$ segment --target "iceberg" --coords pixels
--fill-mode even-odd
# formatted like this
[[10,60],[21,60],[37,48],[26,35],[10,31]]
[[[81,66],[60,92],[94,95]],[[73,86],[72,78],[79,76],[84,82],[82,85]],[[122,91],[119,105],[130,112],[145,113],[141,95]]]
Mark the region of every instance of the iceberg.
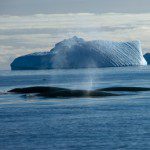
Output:
[[73,38],[67,39],[64,40],[56,44],[54,48],[47,52],[43,52],[35,53],[30,54],[16,58],[11,64],[11,69],[14,70],[20,70],[41,69],[61,69],[82,68],[90,68],[111,67],[136,66],[143,65],[147,65],[147,63],[143,56],[140,41],[121,42],[107,41],[99,40],[89,41],[85,41],[84,39],[74,36]]
[[148,65],[150,65],[150,53],[146,53],[144,56],[145,60],[146,60]]

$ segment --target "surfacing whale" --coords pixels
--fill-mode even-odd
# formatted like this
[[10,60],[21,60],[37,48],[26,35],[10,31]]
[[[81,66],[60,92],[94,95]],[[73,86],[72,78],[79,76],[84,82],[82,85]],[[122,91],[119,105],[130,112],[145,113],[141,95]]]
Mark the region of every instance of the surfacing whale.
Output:
[[18,94],[36,94],[36,96],[40,96],[50,98],[74,98],[91,97],[101,97],[116,96],[120,96],[125,94],[112,93],[115,91],[116,92],[137,92],[146,91],[150,91],[150,88],[134,87],[111,87],[99,89],[93,90],[76,90],[64,88],[56,87],[37,86],[36,86],[34,87],[16,88],[8,91],[8,92]]
[[17,88],[13,89],[7,92],[19,94],[31,94],[35,93],[38,96],[53,98],[68,98],[75,97],[73,98],[88,97],[101,97],[114,96],[118,96],[121,94],[115,94],[102,91],[94,90],[76,90],[64,88],[54,87],[37,86],[35,87]]
[[116,91],[120,92],[118,91],[127,92],[138,92],[142,91],[140,92],[145,91],[150,91],[150,88],[136,87],[109,87],[107,88],[99,89],[97,90],[104,91]]

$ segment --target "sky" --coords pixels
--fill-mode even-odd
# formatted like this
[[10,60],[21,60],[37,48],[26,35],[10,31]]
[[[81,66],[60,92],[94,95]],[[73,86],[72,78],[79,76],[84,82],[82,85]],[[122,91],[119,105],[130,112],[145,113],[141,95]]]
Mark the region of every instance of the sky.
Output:
[[146,13],[150,12],[150,0],[0,0],[0,14],[15,15],[30,15],[37,14],[62,13],[105,13],[109,12],[130,13]]
[[150,6],[150,0],[42,0],[1,0],[0,11],[0,69],[10,69],[9,65],[16,57],[30,53],[42,51],[48,51],[53,48],[56,43],[64,39],[70,38],[76,35],[77,36],[85,39],[86,40],[108,40],[119,41],[140,40],[142,44],[143,53],[150,52],[150,12],[148,7]]

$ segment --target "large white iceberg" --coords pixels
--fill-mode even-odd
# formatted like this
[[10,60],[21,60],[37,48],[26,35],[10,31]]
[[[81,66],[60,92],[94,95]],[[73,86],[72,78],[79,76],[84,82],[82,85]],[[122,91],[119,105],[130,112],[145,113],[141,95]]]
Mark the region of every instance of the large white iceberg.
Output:
[[133,66],[143,65],[147,65],[147,63],[143,56],[142,52],[141,47],[140,41],[122,42],[104,41],[100,40],[90,41],[86,41],[83,39],[75,36],[75,37],[68,39],[66,39],[56,44],[55,47],[48,52],[35,53],[19,57],[14,60],[11,64],[11,69],[14,70],[20,70],[39,69],[43,69],[70,68],[79,68],[112,67]]

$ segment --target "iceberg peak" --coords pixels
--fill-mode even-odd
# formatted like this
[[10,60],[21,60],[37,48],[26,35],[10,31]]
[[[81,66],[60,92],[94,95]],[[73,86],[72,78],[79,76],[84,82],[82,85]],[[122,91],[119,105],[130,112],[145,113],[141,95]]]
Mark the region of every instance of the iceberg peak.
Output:
[[73,37],[68,39],[64,39],[64,40],[56,44],[55,43],[55,47],[59,46],[63,46],[70,47],[76,44],[82,43],[85,41],[81,38],[79,38],[76,36]]

